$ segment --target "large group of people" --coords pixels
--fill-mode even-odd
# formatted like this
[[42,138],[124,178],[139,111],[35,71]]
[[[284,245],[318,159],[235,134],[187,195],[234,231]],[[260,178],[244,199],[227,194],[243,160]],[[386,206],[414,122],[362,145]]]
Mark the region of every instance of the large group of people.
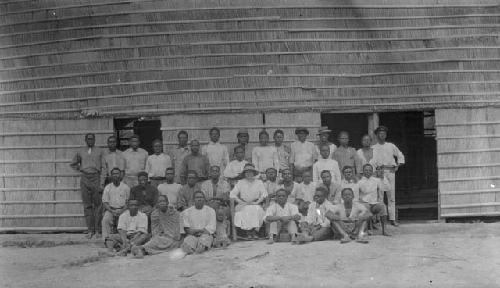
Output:
[[[153,155],[140,147],[140,138],[134,134],[129,140],[129,148],[123,152],[117,149],[117,138],[111,135],[107,140],[107,150],[95,146],[95,135],[90,133],[85,136],[86,147],[77,152],[70,166],[82,173],[80,181],[85,220],[88,228],[87,238],[102,238],[109,249],[124,255],[130,253],[139,257],[179,248],[186,254],[201,253],[213,247],[227,247],[232,239],[255,240],[266,238],[269,244],[286,241],[296,244],[337,238],[342,244],[354,240],[361,243],[368,243],[368,236],[380,225],[382,235],[389,235],[386,229],[387,219],[392,225],[397,226],[395,215],[395,174],[399,166],[404,164],[404,156],[395,145],[386,141],[388,129],[380,125],[374,132],[375,139],[365,134],[361,140],[363,147],[357,150],[350,146],[349,132],[343,131],[338,134],[338,147],[329,141],[331,132],[327,127],[320,127],[318,144],[308,141],[309,130],[300,126],[294,131],[298,139],[289,146],[283,143],[284,131],[277,129],[273,134],[274,143],[269,143],[269,133],[263,129],[259,134],[259,145],[248,151],[249,133],[243,128],[237,134],[238,144],[231,149],[220,143],[220,130],[215,127],[209,130],[209,143],[201,147],[197,139],[190,140],[187,131],[178,132],[178,146],[167,153],[163,152],[163,142],[157,138],[153,142]],[[386,195],[388,205],[383,204]]]

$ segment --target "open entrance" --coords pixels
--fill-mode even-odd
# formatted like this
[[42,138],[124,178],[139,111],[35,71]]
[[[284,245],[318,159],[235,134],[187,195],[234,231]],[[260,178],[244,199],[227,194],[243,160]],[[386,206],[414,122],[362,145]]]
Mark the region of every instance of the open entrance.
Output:
[[349,132],[352,146],[359,150],[361,146],[361,137],[369,132],[369,128],[381,125],[388,127],[389,131],[387,141],[395,144],[405,155],[406,164],[398,169],[396,180],[396,208],[399,220],[430,220],[438,218],[438,188],[437,165],[437,149],[435,137],[434,116],[434,111],[417,111],[413,112],[392,112],[375,114],[351,113],[341,113],[337,114],[325,113],[321,115],[322,126],[328,126],[333,132],[329,139],[338,146],[337,136],[340,131],[344,130]]
[[119,138],[118,143],[118,149],[123,151],[129,148],[129,140],[132,135],[137,134],[139,137],[141,142],[140,147],[144,149],[151,154],[153,153],[152,146],[153,140],[158,139],[162,139],[161,124],[161,120],[154,120],[139,118],[128,118],[124,119],[114,119],[114,125],[117,136]]

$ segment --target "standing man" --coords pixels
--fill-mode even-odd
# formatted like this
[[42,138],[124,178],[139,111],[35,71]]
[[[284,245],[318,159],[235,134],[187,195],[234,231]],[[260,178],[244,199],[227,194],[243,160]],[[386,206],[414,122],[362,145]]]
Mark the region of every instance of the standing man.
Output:
[[403,153],[392,143],[386,142],[388,128],[384,126],[379,126],[375,131],[378,143],[373,146],[373,157],[372,162],[377,169],[381,169],[385,177],[389,180],[390,186],[390,193],[388,193],[389,218],[390,222],[393,226],[398,226],[395,216],[395,174],[399,167],[405,163],[405,159]]
[[138,185],[138,173],[145,170],[146,163],[148,156],[148,152],[140,147],[139,149],[140,141],[138,135],[133,135],[130,139],[130,148],[123,152],[123,155],[125,159],[125,175],[123,180],[128,186],[133,188]]
[[104,156],[106,177],[105,184],[111,183],[111,172],[115,167],[120,169],[122,178],[125,168],[125,159],[122,152],[119,150],[117,150],[117,140],[115,135],[108,137],[107,143],[108,147],[108,151],[105,152]]
[[274,146],[276,149],[278,153],[279,165],[279,169],[277,170],[281,171],[285,169],[289,169],[289,159],[291,151],[290,147],[284,144],[283,145],[284,137],[284,133],[281,129],[276,129],[273,136],[274,142]]
[[117,224],[117,219],[126,208],[127,201],[129,200],[130,194],[130,189],[125,183],[121,182],[121,170],[116,167],[111,170],[111,183],[107,184],[105,188],[103,193],[102,200],[104,210],[104,214],[102,220],[102,234],[105,241],[111,235],[113,230],[113,226]]
[[228,150],[226,146],[221,144],[219,140],[220,140],[220,128],[214,127],[209,130],[210,139],[209,143],[202,147],[202,155],[206,156],[209,160],[210,166],[218,166],[223,172],[229,161],[229,155]]
[[312,171],[312,167],[314,162],[317,158],[317,153],[315,145],[311,142],[307,141],[306,139],[310,132],[305,128],[303,127],[299,127],[294,131],[297,136],[298,140],[291,144],[291,151],[289,160],[290,164],[290,169],[294,177],[294,181],[301,182],[302,175],[304,171]]
[[163,153],[163,144],[161,140],[155,139],[153,142],[153,149],[154,153],[147,158],[145,170],[148,174],[149,179],[152,186],[156,187],[160,184],[166,181],[165,175],[166,169],[172,167],[172,163],[171,159],[169,155]]
[[196,140],[192,140],[190,146],[191,154],[185,156],[182,163],[180,167],[180,174],[181,184],[185,184],[187,179],[187,171],[195,171],[198,176],[198,181],[203,181],[208,179],[209,170],[210,166],[209,159],[205,156],[200,154],[199,149],[200,151],[200,143]]
[[341,131],[338,136],[339,146],[333,154],[333,159],[337,161],[339,166],[339,170],[343,170],[344,167],[349,166],[354,169],[354,175],[359,176],[358,178],[361,178],[362,170],[362,162],[354,148],[349,146],[349,134],[345,131]]
[[[236,145],[243,147],[244,149],[244,158],[247,162],[251,162],[252,160],[252,151],[248,145],[249,141],[249,134],[247,129],[246,128],[242,128],[241,130],[240,128],[237,134],[237,140],[238,144]],[[231,158],[231,159],[235,159],[235,155],[233,154]]]
[[172,160],[174,164],[175,174],[174,181],[177,183],[181,184],[180,170],[184,157],[190,154],[190,150],[188,146],[188,134],[186,131],[182,130],[180,131],[179,131],[177,136],[178,138],[178,146],[174,149],[171,152]]
[[102,149],[95,147],[95,134],[89,132],[85,137],[86,147],[78,151],[72,160],[70,166],[81,173],[80,185],[81,193],[84,209],[84,214],[88,230],[86,237],[87,239],[91,239],[93,235],[97,233],[96,238],[100,238],[100,224],[101,196],[102,186],[104,183],[105,168],[104,167],[104,153]]

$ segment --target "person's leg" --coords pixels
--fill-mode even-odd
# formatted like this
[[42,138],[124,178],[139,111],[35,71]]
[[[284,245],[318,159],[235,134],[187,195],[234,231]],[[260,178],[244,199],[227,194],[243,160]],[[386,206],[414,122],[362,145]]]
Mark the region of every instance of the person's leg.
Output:
[[86,238],[90,239],[93,235],[96,232],[92,230],[94,229],[93,216],[92,202],[91,193],[91,189],[89,186],[89,181],[86,174],[82,174],[80,181],[80,186],[82,202],[83,202],[84,214],[85,219],[88,230],[87,233]]
[[287,223],[286,222],[287,227],[287,231],[289,235],[290,233],[292,245],[298,243],[297,240],[298,229],[295,221],[292,220]]
[[388,191],[387,195],[388,201],[389,219],[394,226],[398,226],[395,217],[395,173],[387,170],[383,172],[385,173],[384,174],[387,178],[390,184],[390,191]]
[[278,236],[278,222],[276,221],[274,221],[269,223],[269,239],[267,243],[269,244],[273,244],[274,242],[274,238],[277,234]]
[[102,235],[105,240],[112,234],[114,222],[114,216],[111,212],[107,211],[105,211],[103,216],[102,219]]
[[342,221],[333,221],[332,223],[332,227],[336,233],[340,234],[342,238],[341,241],[341,243],[347,243],[351,240],[348,233],[344,230],[344,226]]
[[356,231],[356,241],[360,243],[367,243],[369,242],[367,238],[364,234],[364,231],[366,228],[367,221],[365,220],[361,221],[358,221],[356,224],[355,233]]
[[102,196],[100,182],[100,175],[98,174],[93,174],[92,177],[92,183],[91,187],[92,191],[91,197],[92,195],[92,202],[94,230],[97,238],[101,238],[101,233],[102,227],[101,229],[102,213]]
[[371,211],[373,215],[375,215],[379,216],[382,230],[382,235],[389,236],[391,235],[387,233],[385,225],[387,221],[387,207],[382,203],[377,203],[372,205],[371,206]]
[[105,240],[105,246],[109,249],[116,249],[120,250],[123,243],[122,244],[122,240],[119,234],[110,234]]
[[312,231],[313,241],[323,241],[331,238],[332,236],[332,231],[331,227],[314,227],[314,230]]
[[212,247],[213,239],[213,238],[211,235],[207,234],[202,234],[198,239],[197,253],[201,253],[208,250]]
[[186,253],[188,254],[192,254],[195,252],[198,245],[198,238],[192,235],[187,235],[189,236],[186,236],[181,246],[182,250]]

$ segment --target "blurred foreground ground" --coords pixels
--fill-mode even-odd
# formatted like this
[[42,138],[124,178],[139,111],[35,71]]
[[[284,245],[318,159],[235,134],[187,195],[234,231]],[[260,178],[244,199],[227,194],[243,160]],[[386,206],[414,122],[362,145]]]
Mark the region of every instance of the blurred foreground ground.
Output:
[[[227,250],[213,250],[201,255],[189,256],[177,261],[170,260],[168,253],[137,259],[126,257],[97,257],[98,253],[105,250],[101,242],[85,241],[82,234],[34,234],[0,235],[0,277],[3,287],[207,287],[448,287],[500,287],[500,223],[475,223],[471,224],[433,223],[429,224],[404,224],[397,228],[389,227],[393,237],[371,236],[369,244],[350,243],[341,245],[338,241],[317,242],[295,247],[285,242],[266,246],[265,241],[233,243]],[[45,248],[22,248],[18,246],[57,246]]]

